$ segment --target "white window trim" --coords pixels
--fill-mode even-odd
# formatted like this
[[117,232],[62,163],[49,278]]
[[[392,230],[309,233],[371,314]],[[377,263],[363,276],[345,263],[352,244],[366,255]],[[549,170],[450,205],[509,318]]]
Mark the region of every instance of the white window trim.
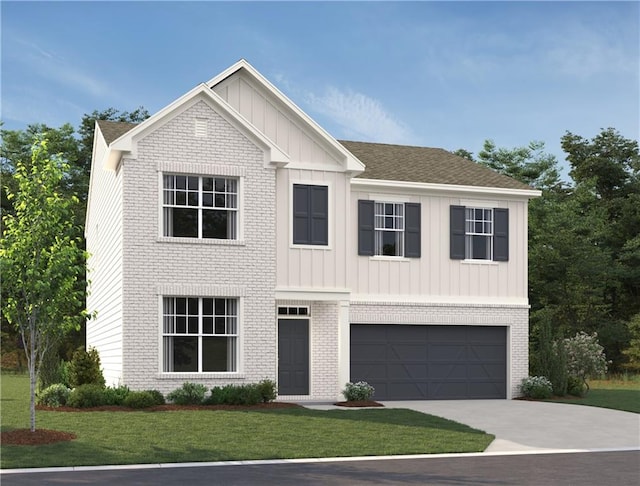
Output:
[[[401,201],[397,200],[391,200],[387,199],[383,200],[374,199],[374,253],[376,246],[375,240],[377,237],[377,231],[385,231],[402,232],[402,242],[401,255],[374,255],[369,258],[380,260],[402,261],[403,260],[409,261],[409,259],[404,256],[405,250],[406,224],[406,199]],[[402,205],[402,230],[391,229],[377,228],[375,223],[376,217],[376,212],[375,205],[377,204],[383,204]]]
[[[171,294],[158,294],[157,298],[158,322],[157,326],[158,336],[157,346],[158,352],[158,361],[157,378],[166,380],[191,378],[195,379],[210,378],[224,378],[228,379],[239,378],[245,378],[244,363],[244,302],[245,298],[241,296],[231,296],[185,295],[181,292]],[[237,299],[237,312],[236,363],[236,371],[224,372],[165,372],[164,369],[164,312],[163,301],[164,297],[222,298],[233,299]]]
[[[333,185],[332,181],[320,181],[305,179],[289,180],[289,206],[288,210],[289,230],[288,240],[289,244],[289,248],[294,249],[331,250],[333,249],[333,239],[334,213],[333,190]],[[327,187],[328,206],[327,225],[328,223],[327,245],[319,245],[297,244],[293,243],[293,195],[294,185],[306,185]]]
[[[180,243],[212,245],[244,246],[244,205],[245,179],[244,170],[236,171],[233,167],[219,166],[206,166],[203,164],[192,164],[183,171],[179,168],[175,169],[175,164],[164,163],[158,165],[158,224],[156,242],[167,243]],[[200,178],[199,185],[201,187],[203,177],[233,178],[237,180],[237,184],[236,233],[236,239],[227,239],[180,237],[164,236],[164,187],[163,176],[166,175],[175,175],[196,176]],[[210,170],[197,172],[193,170],[206,168]]]
[[[478,209],[491,210],[491,225],[492,231],[490,237],[490,243],[491,247],[490,252],[491,254],[489,259],[480,259],[466,258],[461,261],[461,263],[471,264],[488,265],[499,265],[499,262],[494,261],[494,255],[493,240],[495,228],[494,229],[495,221],[494,210],[497,205],[493,206],[487,205],[485,201],[483,204],[477,205],[465,205],[465,241],[468,235],[466,228],[466,223],[467,219],[466,213],[467,209]],[[466,242],[465,244],[465,253],[466,251]]]

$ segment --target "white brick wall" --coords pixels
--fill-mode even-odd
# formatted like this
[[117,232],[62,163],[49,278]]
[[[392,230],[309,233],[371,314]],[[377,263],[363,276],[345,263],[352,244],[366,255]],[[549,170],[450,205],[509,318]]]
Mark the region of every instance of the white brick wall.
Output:
[[528,375],[528,325],[528,306],[516,305],[463,304],[456,305],[448,304],[395,303],[352,302],[350,308],[350,323],[374,324],[378,323],[393,324],[456,325],[476,325],[487,326],[491,325],[506,326],[508,330],[507,345],[507,361],[508,397],[516,397],[520,395],[518,387],[522,379]]
[[[137,159],[125,159],[123,163],[124,179],[123,201],[124,209],[123,235],[124,281],[123,291],[124,355],[124,383],[133,389],[157,389],[165,393],[178,387],[185,381],[200,382],[209,387],[230,383],[253,382],[266,378],[276,379],[276,336],[274,291],[275,287],[275,171],[263,167],[263,152],[203,102],[199,102],[138,142]],[[226,293],[220,297],[239,297],[241,301],[239,371],[230,375],[201,375],[195,374],[172,376],[161,373],[161,295],[191,295],[191,291],[205,297],[217,292]],[[177,172],[190,171],[205,175],[241,175],[241,223],[244,235],[243,241],[226,243],[161,241],[161,182],[159,169],[168,167]],[[207,138],[195,137],[195,118],[207,120]]]

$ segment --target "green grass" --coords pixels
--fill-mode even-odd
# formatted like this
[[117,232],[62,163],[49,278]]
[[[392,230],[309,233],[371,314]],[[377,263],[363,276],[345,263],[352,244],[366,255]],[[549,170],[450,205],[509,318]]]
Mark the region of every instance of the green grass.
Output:
[[632,412],[640,413],[640,376],[636,375],[632,375],[605,380],[594,380],[589,382],[590,390],[586,396],[581,398],[555,399],[549,401],[600,407]]
[[[404,409],[315,410],[293,408],[262,411],[82,412],[37,411],[37,428],[60,430],[75,433],[79,437],[75,441],[43,446],[1,446],[1,468],[118,464],[240,460],[262,459],[382,455],[482,451],[491,443],[493,436],[448,420]],[[2,375],[2,430],[28,427],[28,380],[24,375]]]

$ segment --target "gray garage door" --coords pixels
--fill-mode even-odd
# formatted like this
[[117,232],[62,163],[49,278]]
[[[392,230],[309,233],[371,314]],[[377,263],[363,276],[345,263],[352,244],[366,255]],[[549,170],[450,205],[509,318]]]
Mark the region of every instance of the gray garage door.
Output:
[[439,326],[351,324],[351,381],[366,381],[375,387],[374,400],[506,398],[506,328],[498,326]]

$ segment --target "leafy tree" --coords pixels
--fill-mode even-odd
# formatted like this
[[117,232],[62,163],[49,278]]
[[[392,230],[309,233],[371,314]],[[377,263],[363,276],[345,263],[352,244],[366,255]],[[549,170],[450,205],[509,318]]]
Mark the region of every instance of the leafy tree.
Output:
[[570,376],[580,379],[584,384],[587,390],[589,390],[587,379],[604,375],[607,371],[608,365],[604,349],[598,342],[597,333],[589,334],[583,332],[579,332],[573,337],[564,339],[562,345],[566,351],[567,359],[567,368]]
[[526,147],[517,147],[512,149],[498,148],[492,140],[485,140],[482,150],[478,154],[478,162],[498,172],[511,177],[533,187],[541,189],[558,186],[560,182],[556,157],[544,152],[544,142],[533,141]]
[[18,160],[15,167],[16,190],[8,188],[7,197],[13,204],[13,212],[3,215],[4,228],[0,250],[0,269],[5,282],[11,282],[11,286],[6,286],[2,311],[8,322],[17,328],[25,351],[30,378],[30,429],[35,432],[35,393],[38,376],[43,357],[55,339],[69,330],[79,328],[81,321],[87,316],[84,311],[78,312],[82,307],[85,291],[77,288],[78,279],[83,277],[86,254],[82,248],[74,222],[73,205],[78,201],[73,197],[66,197],[62,191],[67,166],[58,156],[49,157],[47,140],[36,140],[33,145],[30,165]]

